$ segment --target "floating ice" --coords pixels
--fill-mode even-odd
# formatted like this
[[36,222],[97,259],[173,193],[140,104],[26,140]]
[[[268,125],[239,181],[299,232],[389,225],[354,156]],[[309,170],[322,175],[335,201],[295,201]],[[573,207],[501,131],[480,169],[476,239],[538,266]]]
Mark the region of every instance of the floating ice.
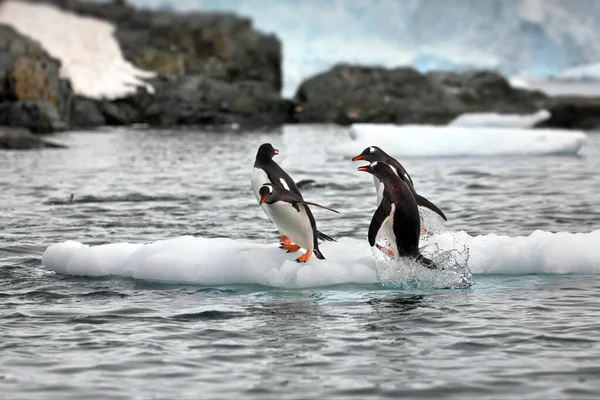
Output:
[[462,127],[489,127],[512,128],[530,128],[538,123],[550,118],[550,113],[546,110],[539,110],[538,112],[527,115],[509,114],[487,113],[466,113],[458,116],[448,124],[449,126]]
[[565,70],[556,76],[557,79],[582,81],[581,80],[587,81],[588,80],[600,80],[600,63],[590,64],[577,66],[569,68]]
[[588,137],[584,132],[578,131],[550,129],[480,128],[445,126],[413,125],[373,124],[355,124],[350,127],[348,140],[327,148],[327,153],[348,157],[355,156],[368,146],[377,145],[393,156],[416,157],[449,156],[489,156],[512,155],[576,155]]
[[135,92],[137,87],[143,86],[153,93],[153,88],[140,79],[155,76],[151,72],[140,70],[124,59],[118,42],[114,36],[115,27],[111,23],[91,17],[82,17],[72,13],[63,11],[49,4],[34,4],[10,0],[0,3],[0,23],[8,24],[21,33],[39,42],[49,54],[61,61],[61,76],[70,79],[74,92],[85,97],[113,99],[122,97]]
[[345,283],[425,284],[431,287],[464,287],[470,284],[471,274],[536,274],[600,273],[600,230],[588,233],[576,233],[535,231],[528,236],[513,237],[490,234],[472,237],[463,231],[436,233],[422,240],[422,252],[443,267],[445,271],[433,271],[409,262],[390,262],[376,250],[372,250],[365,239],[341,238],[336,242],[325,242],[320,246],[327,260],[319,260],[314,257],[305,264],[298,264],[294,260],[299,254],[289,254],[278,248],[278,243],[264,244],[225,238],[209,238],[185,236],[145,244],[123,243],[90,246],[74,241],[67,241],[49,246],[43,255],[42,262],[45,267],[61,274],[95,277],[113,275],[166,283],[183,283],[203,285],[259,284],[268,286],[293,288],[326,286]]

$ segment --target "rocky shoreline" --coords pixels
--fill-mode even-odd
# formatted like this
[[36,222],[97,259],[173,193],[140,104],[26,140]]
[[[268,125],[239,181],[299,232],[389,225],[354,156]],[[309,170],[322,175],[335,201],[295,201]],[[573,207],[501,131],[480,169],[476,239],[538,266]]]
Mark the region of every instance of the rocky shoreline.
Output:
[[193,13],[181,14],[137,9],[121,1],[105,4],[73,0],[26,0],[31,3],[50,3],[65,10],[110,21],[116,26],[115,34],[125,58],[139,68],[156,73],[156,77],[146,80],[154,89],[154,94],[140,86],[134,94],[114,100],[101,100],[82,97],[73,92],[70,81],[59,76],[60,61],[51,57],[38,42],[20,34],[9,25],[0,25],[0,126],[23,128],[33,133],[48,133],[74,129],[141,124],[162,128],[190,125],[196,126],[233,125],[245,129],[277,126],[296,123],[331,123],[347,125],[357,122],[445,124],[465,112],[486,112],[529,114],[547,108],[552,116],[538,126],[574,129],[592,129],[600,126],[600,98],[578,97],[551,97],[539,91],[515,88],[501,75],[492,71],[436,72],[422,74],[411,68],[386,68],[340,64],[303,82],[292,99],[282,98],[282,45],[277,37],[257,32],[249,19],[230,14]]

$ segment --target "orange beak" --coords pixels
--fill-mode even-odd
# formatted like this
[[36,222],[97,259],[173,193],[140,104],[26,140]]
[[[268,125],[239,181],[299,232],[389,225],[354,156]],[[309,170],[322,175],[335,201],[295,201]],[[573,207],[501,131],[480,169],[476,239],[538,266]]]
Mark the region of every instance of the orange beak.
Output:
[[274,149],[274,154],[277,155],[279,154],[279,150],[278,149]]
[[263,204],[267,199],[268,196],[263,196],[260,201],[260,205],[264,205]]
[[359,166],[357,170],[360,171],[364,172],[368,172],[370,171],[370,167],[368,166],[361,166],[360,168]]
[[357,155],[359,156],[355,156],[352,160],[353,161],[357,161],[362,160],[366,158],[366,156],[362,155]]

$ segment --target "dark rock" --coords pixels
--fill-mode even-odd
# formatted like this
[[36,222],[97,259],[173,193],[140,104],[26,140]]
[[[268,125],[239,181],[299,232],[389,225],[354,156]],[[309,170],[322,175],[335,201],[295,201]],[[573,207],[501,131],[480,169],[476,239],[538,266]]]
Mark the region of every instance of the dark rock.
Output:
[[159,83],[155,83],[157,92],[151,100],[144,112],[143,120],[151,125],[165,127],[180,125],[219,125],[238,124],[243,127],[279,126],[289,121],[293,110],[292,104],[288,101],[281,98],[268,84],[255,81],[240,81],[232,83],[223,82],[200,75],[193,75],[171,79],[164,79]]
[[17,150],[31,149],[48,148],[66,148],[67,146],[42,139],[39,135],[33,135],[28,130],[20,128],[14,128],[0,127],[0,149]]
[[106,121],[102,113],[98,101],[77,96],[73,98],[71,115],[72,115],[70,123],[72,128],[78,128],[82,129],[106,125]]
[[66,130],[67,126],[61,119],[55,106],[49,103],[40,101],[16,101],[14,102],[4,102],[0,104],[0,125],[7,126],[28,128],[31,132],[38,133],[48,133]]
[[[21,35],[9,26],[0,24],[0,100],[3,104],[3,123],[13,124],[17,126],[28,127],[37,132],[41,132],[65,129],[69,118],[72,91],[70,83],[59,76],[60,62],[49,55],[38,42]],[[19,102],[12,106],[7,109],[6,102]]]
[[282,49],[280,41],[273,35],[266,35],[255,30],[250,19],[241,17],[230,13],[191,13],[181,14],[164,11],[154,11],[138,9],[121,1],[115,1],[111,3],[69,0],[28,0],[32,2],[52,3],[64,9],[86,16],[91,16],[113,22],[117,27],[116,36],[121,46],[125,58],[140,68],[166,75],[176,76],[201,74],[228,82],[247,80],[255,80],[268,83],[273,89],[280,91],[282,86]]
[[340,64],[326,72],[310,78],[302,83],[294,97],[298,104],[294,118],[297,122],[316,123],[335,123],[346,125],[356,122],[387,123],[407,124],[414,123],[446,124],[458,115],[467,112],[495,111],[501,113],[531,113],[540,109],[546,97],[539,92],[532,92],[512,88],[505,78],[492,71],[446,72],[434,72],[424,75],[411,68],[401,68],[389,69],[377,67],[359,66]]
[[600,97],[595,97],[560,96],[549,100],[545,108],[550,112],[550,118],[540,122],[535,126],[539,128],[554,128],[573,129],[592,130],[600,128]]

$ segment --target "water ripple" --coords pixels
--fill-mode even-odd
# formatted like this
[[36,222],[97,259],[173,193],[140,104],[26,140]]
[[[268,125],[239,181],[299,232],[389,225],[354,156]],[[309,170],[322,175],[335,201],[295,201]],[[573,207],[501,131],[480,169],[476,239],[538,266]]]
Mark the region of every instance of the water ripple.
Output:
[[[365,238],[375,205],[372,179],[356,172],[356,162],[326,156],[324,148],[344,135],[343,128],[299,126],[283,130],[242,134],[189,131],[169,132],[141,130],[64,134],[64,142],[77,145],[62,152],[3,153],[0,162],[0,199],[4,212],[0,221],[0,351],[0,385],[6,398],[209,398],[213,399],[430,398],[592,399],[598,397],[600,344],[599,278],[595,276],[479,276],[471,289],[438,291],[377,285],[342,285],[312,290],[277,290],[261,286],[203,287],[158,284],[130,279],[59,276],[41,267],[41,255],[48,245],[69,239],[95,244],[151,241],[183,235],[225,236],[266,242],[277,241],[277,232],[258,208],[248,181],[256,147],[267,140],[281,151],[278,161],[298,180],[314,179],[303,191],[307,199],[341,210],[340,216],[315,212],[321,230],[335,237]],[[445,228],[476,234],[528,234],[535,230],[583,232],[596,228],[600,213],[599,136],[592,135],[582,157],[426,159],[401,160],[415,181],[416,190],[442,208],[448,217]]]

